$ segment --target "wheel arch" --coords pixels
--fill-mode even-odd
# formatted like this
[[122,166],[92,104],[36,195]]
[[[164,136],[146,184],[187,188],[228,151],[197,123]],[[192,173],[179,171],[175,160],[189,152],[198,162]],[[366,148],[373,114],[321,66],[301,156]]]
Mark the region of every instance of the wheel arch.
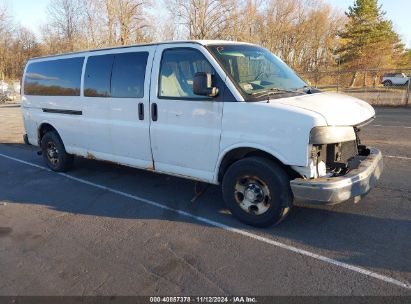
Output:
[[244,158],[254,156],[260,157],[271,160],[282,167],[291,179],[301,176],[297,172],[292,169],[290,165],[285,164],[285,158],[277,156],[260,147],[242,146],[240,147],[234,147],[231,149],[229,149],[222,154],[217,165],[216,176],[216,182],[220,183],[225,173],[230,166],[237,161]]
[[51,131],[55,131],[61,139],[61,137],[59,133],[55,127],[49,122],[47,121],[43,121],[45,122],[40,123],[38,128],[37,131],[37,138],[39,146],[41,145],[41,141],[43,137],[47,132]]

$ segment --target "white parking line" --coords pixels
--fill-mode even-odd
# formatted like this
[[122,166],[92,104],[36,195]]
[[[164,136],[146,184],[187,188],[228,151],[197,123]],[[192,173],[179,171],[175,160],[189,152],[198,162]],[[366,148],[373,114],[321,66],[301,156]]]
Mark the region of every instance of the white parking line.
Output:
[[[347,269],[391,284],[411,290],[411,283],[407,282],[403,282],[387,276],[356,266],[349,264],[314,253],[267,238],[262,236],[229,226],[225,224],[218,222],[180,210],[167,206],[163,204],[140,197],[89,181],[69,175],[65,173],[55,173],[69,179],[97,188],[125,197],[159,208],[177,213],[177,214],[188,217],[207,224],[216,227],[238,234],[242,235],[267,244],[309,257],[313,258],[317,260]],[[51,172],[51,170],[42,166],[16,158],[6,155],[0,153],[2,157],[43,170]]]
[[388,125],[382,125],[376,124],[372,124],[368,126],[373,127],[380,127],[395,128],[400,128],[411,129],[411,126],[404,126]]
[[383,157],[390,158],[400,159],[407,160],[411,160],[411,158],[409,157],[397,156],[387,155],[383,155]]

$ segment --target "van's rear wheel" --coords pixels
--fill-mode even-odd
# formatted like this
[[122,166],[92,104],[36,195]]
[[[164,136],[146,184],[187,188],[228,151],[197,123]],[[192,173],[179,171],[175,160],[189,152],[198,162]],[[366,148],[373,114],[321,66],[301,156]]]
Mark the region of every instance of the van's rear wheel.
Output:
[[64,172],[70,169],[73,163],[74,157],[66,152],[64,145],[57,132],[53,131],[48,131],[43,137],[41,141],[41,146],[43,158],[49,168],[54,171],[59,172]]
[[290,180],[287,174],[280,166],[273,162],[264,158],[256,157],[249,157],[236,162],[229,167],[223,178],[222,189],[225,202],[232,213],[235,216],[241,221],[252,226],[264,227],[276,224],[286,217],[291,206],[293,198],[289,182]]

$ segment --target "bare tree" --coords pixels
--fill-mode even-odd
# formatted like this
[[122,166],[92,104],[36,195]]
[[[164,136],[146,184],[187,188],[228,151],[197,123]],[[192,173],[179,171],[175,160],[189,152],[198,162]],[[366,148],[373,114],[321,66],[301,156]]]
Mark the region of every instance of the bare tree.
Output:
[[83,49],[97,48],[105,46],[109,43],[105,34],[104,28],[105,22],[104,5],[102,0],[80,0],[80,4],[82,12],[81,21],[81,38],[79,42],[79,46]]
[[7,73],[9,58],[10,54],[9,45],[11,39],[13,29],[7,6],[5,2],[1,0],[0,5],[0,80],[2,80],[6,77]]
[[260,8],[265,5],[264,0],[247,0],[235,9],[237,10],[230,19],[234,21],[235,26],[233,26],[232,37],[233,40],[245,41],[260,44],[262,43],[262,37],[264,26],[263,15],[260,11]]
[[48,8],[48,12],[50,21],[42,27],[43,39],[45,41],[44,50],[47,52],[61,52],[110,46],[131,44],[150,40],[149,31],[148,32],[149,24],[145,10],[149,5],[151,0],[52,0]]
[[24,27],[19,27],[15,32],[15,36],[9,48],[12,52],[11,60],[9,65],[11,68],[10,74],[10,78],[21,78],[27,60],[35,56],[41,55],[41,51],[40,46],[38,42],[34,33],[28,29]]
[[187,32],[188,39],[220,39],[228,36],[233,24],[229,22],[233,15],[234,10],[235,12],[236,1],[230,0],[173,0],[169,2],[167,7],[169,11],[176,19],[176,23],[184,27]]
[[14,80],[21,77],[26,61],[31,57],[39,55],[40,51],[39,45],[33,32],[14,23],[12,18],[9,14],[8,8],[5,2],[0,0],[0,80]]
[[65,50],[72,51],[76,49],[76,41],[79,35],[81,22],[80,21],[83,13],[81,1],[77,0],[51,0],[48,9],[48,14],[50,21],[48,25],[49,29],[53,31],[56,34]]
[[285,60],[288,64],[302,71],[313,70],[317,69],[328,64],[335,64],[332,56],[338,41],[337,34],[339,29],[344,25],[345,19],[342,12],[334,10],[328,5],[324,4],[321,0],[291,0],[287,1],[277,0],[265,0],[257,1],[248,0],[240,9],[239,13],[238,26],[239,30],[236,39],[250,41],[264,46]]
[[117,5],[117,15],[119,26],[119,30],[120,34],[119,36],[120,44],[123,45],[128,44],[132,42],[138,42],[143,40],[143,35],[141,31],[147,26],[144,15],[143,10],[144,6],[147,5],[147,2],[143,0],[135,1],[137,0],[118,0]]
[[[313,70],[329,64],[334,64],[333,53],[337,46],[338,40],[337,34],[344,24],[345,20],[343,13],[332,8],[321,0],[235,0],[173,0],[168,3],[167,8],[175,23],[174,34],[168,36],[193,39],[226,39],[251,42],[262,45],[285,60],[289,64],[302,71]],[[177,32],[182,29],[182,33]]]
[[115,45],[116,29],[115,25],[116,21],[116,17],[115,0],[103,0],[105,9],[105,15],[106,25],[108,36],[108,44],[110,45]]
[[103,19],[104,17],[107,33],[107,40],[109,45],[123,45],[146,41],[148,38],[145,33],[145,29],[149,27],[149,22],[147,21],[145,9],[150,5],[150,0],[102,0],[105,13]]

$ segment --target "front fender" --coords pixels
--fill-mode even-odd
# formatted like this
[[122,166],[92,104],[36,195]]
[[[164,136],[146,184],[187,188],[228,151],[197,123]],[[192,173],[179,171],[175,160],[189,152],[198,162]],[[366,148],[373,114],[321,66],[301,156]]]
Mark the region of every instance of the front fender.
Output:
[[226,156],[232,151],[238,149],[250,149],[264,152],[271,155],[275,158],[279,160],[281,163],[286,164],[288,163],[287,157],[279,152],[266,146],[252,143],[237,143],[239,144],[234,144],[225,148],[225,149],[221,150],[217,161],[214,173],[214,183],[218,184],[218,178],[221,165],[224,158]]

